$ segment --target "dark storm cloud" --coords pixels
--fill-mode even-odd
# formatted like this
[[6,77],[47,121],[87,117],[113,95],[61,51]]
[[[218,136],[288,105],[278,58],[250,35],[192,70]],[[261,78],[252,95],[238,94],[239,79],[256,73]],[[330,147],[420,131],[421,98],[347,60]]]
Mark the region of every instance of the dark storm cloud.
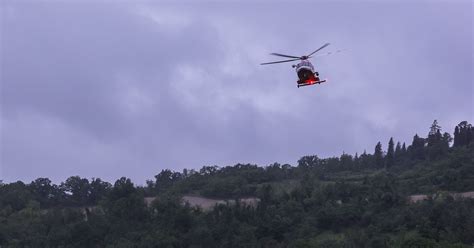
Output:
[[[372,150],[377,140],[386,143],[390,136],[408,142],[415,131],[424,136],[432,119],[438,119],[447,131],[460,121],[466,119],[472,121],[472,21],[471,2],[380,3],[368,2],[353,4],[347,2],[304,4],[318,14],[301,17],[301,6],[287,3],[263,4],[136,4],[40,2],[8,2],[2,5],[1,124],[1,179],[8,181],[46,176],[58,181],[75,174],[87,177],[100,177],[110,181],[126,175],[139,182],[151,178],[162,169],[198,168],[203,165],[231,165],[238,162],[266,164],[273,162],[294,163],[301,156],[309,154],[328,156]],[[259,62],[275,59],[267,55],[270,51],[300,55],[315,49],[327,40],[333,44],[325,50],[348,49],[340,54],[316,59],[316,66],[329,82],[318,87],[299,89],[294,88],[295,76],[289,65],[257,66]]]

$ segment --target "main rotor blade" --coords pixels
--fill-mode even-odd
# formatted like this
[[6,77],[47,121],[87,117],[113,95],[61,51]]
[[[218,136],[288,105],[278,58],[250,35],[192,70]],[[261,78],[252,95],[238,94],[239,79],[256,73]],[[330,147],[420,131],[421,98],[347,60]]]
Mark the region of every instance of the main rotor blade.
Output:
[[299,58],[297,59],[301,58],[297,56],[288,55],[277,53],[271,53],[271,55],[279,56],[283,57],[292,58]]
[[312,55],[322,49],[328,46],[329,45],[331,44],[329,43],[324,44],[322,47],[321,47],[308,55],[307,54],[308,57]]
[[337,50],[333,52],[329,52],[324,54],[320,54],[313,56],[309,57],[311,58],[314,58],[327,56],[333,54],[339,53],[343,51],[346,51],[344,50]]
[[298,57],[297,59],[286,60],[280,61],[270,62],[264,63],[259,64],[261,65],[266,65],[271,64],[282,63],[294,61],[300,60]]

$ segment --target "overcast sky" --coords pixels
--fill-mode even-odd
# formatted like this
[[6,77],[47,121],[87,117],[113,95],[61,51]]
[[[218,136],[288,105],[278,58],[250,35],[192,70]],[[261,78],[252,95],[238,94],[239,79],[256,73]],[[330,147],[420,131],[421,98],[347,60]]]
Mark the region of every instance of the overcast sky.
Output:
[[[97,177],[112,182],[124,175],[140,185],[165,168],[180,171],[184,168],[198,169],[205,165],[225,166],[239,163],[255,163],[262,166],[275,162],[294,164],[302,156],[315,154],[321,157],[338,156],[343,153],[373,152],[376,142],[381,141],[385,150],[389,138],[410,143],[415,132],[425,137],[434,118],[449,133],[462,119],[473,123],[473,1],[364,1],[251,3],[235,1],[229,4],[210,2],[170,4],[148,1],[123,1],[119,3],[91,1],[1,1],[0,46],[1,111],[0,120],[0,180],[7,182],[19,180],[29,182],[39,177],[47,177],[58,183],[70,176]],[[307,54],[327,42],[331,43],[321,54],[342,49],[346,51],[312,60],[315,66],[327,83],[298,89],[292,63],[264,66],[258,64],[278,59],[268,54],[274,52],[298,55]]]

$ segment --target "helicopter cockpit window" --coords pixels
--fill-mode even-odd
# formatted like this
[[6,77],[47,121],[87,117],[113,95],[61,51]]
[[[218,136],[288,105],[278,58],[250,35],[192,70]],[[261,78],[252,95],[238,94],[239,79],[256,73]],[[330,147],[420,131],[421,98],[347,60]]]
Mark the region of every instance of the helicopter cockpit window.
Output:
[[312,64],[310,62],[306,61],[301,61],[303,62],[300,62],[296,67],[297,72],[298,70],[303,68],[307,68],[311,70],[314,70],[314,68]]
[[300,64],[300,66],[304,66],[308,67],[312,69],[314,69],[313,65],[309,62],[307,61],[302,61]]

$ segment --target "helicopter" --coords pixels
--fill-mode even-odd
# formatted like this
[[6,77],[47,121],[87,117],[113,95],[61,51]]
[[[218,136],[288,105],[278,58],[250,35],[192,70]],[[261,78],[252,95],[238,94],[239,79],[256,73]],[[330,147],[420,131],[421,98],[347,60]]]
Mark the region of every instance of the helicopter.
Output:
[[297,87],[310,86],[310,85],[319,84],[323,83],[327,81],[326,79],[322,80],[319,77],[319,72],[315,71],[314,67],[308,59],[312,57],[315,53],[330,45],[330,43],[326,43],[316,50],[311,53],[307,55],[299,56],[288,55],[277,53],[270,53],[273,55],[282,57],[291,58],[292,59],[270,62],[260,64],[265,65],[273,64],[290,62],[300,60],[302,61],[296,65],[292,65],[293,68],[295,68],[298,78],[297,83]]

